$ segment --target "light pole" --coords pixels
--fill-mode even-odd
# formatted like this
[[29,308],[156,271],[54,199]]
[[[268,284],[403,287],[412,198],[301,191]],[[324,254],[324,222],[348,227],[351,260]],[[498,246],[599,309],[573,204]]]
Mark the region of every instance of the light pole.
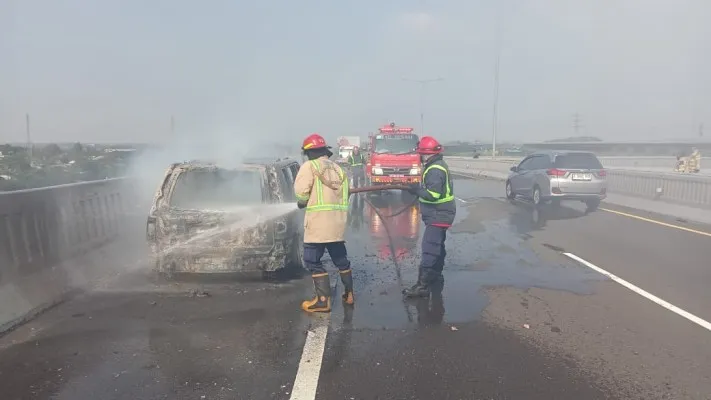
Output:
[[425,88],[427,84],[444,80],[444,78],[438,77],[439,78],[419,80],[413,79],[403,78],[404,81],[419,83],[421,85],[420,102],[420,115],[421,131],[421,135],[425,136],[424,123],[424,114],[425,92]]
[[498,126],[498,109],[499,87],[500,57],[502,44],[503,26],[503,12],[500,7],[497,17],[497,24],[495,56],[494,87],[493,105],[492,128],[492,158],[496,159],[496,146]]

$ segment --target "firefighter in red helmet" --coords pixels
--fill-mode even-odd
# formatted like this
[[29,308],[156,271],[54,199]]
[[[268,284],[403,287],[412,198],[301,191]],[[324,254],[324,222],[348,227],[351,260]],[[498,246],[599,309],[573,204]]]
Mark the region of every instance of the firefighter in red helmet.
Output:
[[350,261],[348,260],[344,237],[347,223],[349,200],[349,185],[346,173],[339,165],[329,159],[333,154],[323,137],[317,134],[311,134],[303,141],[302,150],[308,161],[303,164],[296,176],[294,186],[298,208],[305,209],[304,228],[303,261],[311,273],[315,289],[315,298],[302,302],[302,309],[308,312],[331,312],[331,292],[329,276],[321,261],[325,251],[329,253],[331,259],[338,269],[344,288],[343,300],[346,305],[354,305],[353,284]]
[[442,287],[444,280],[442,273],[446,255],[445,244],[447,229],[453,224],[456,213],[456,207],[453,184],[448,166],[443,158],[441,144],[431,136],[424,136],[419,142],[416,150],[421,156],[423,167],[421,185],[417,184],[410,187],[410,192],[419,198],[421,215],[425,225],[425,229],[422,240],[422,254],[417,282],[410,288],[403,290],[404,297],[428,297],[433,290]]

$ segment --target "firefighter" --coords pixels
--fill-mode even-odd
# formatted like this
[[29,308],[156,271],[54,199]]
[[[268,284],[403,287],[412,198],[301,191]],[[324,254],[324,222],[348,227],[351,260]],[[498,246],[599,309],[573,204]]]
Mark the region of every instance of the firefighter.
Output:
[[344,237],[347,222],[349,189],[348,179],[344,170],[337,164],[329,159],[333,154],[322,136],[312,133],[303,142],[302,149],[304,156],[309,160],[300,168],[295,180],[294,187],[298,208],[305,209],[304,228],[303,262],[312,275],[315,289],[315,298],[302,302],[302,309],[308,312],[331,312],[331,290],[329,276],[321,261],[325,251],[329,253],[331,259],[338,269],[344,287],[343,302],[348,305],[354,305],[353,282],[350,261],[348,260]]
[[364,179],[364,159],[362,155],[358,146],[355,146],[352,153],[348,158],[348,162],[351,169],[353,175],[354,187],[359,187]]
[[411,186],[409,192],[419,197],[421,215],[425,226],[421,247],[422,253],[417,282],[411,287],[402,291],[405,297],[428,297],[433,290],[441,289],[444,282],[442,272],[446,255],[445,244],[447,230],[453,223],[456,212],[456,206],[452,181],[448,167],[442,157],[442,147],[437,140],[429,136],[425,136],[419,141],[416,151],[421,157],[423,165],[422,182]]

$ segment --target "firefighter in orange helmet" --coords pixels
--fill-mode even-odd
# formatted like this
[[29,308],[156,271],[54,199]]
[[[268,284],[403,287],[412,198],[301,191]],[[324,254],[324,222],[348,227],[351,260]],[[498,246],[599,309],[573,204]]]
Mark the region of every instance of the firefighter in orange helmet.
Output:
[[422,240],[422,254],[418,277],[418,281],[410,288],[403,290],[404,297],[428,297],[435,286],[440,286],[445,282],[442,273],[446,256],[445,243],[447,229],[453,224],[456,213],[456,206],[453,185],[448,166],[443,158],[441,144],[431,136],[424,136],[419,142],[416,150],[420,155],[423,163],[422,184],[411,186],[410,192],[419,198],[421,215],[425,225],[425,229]]
[[295,179],[294,187],[298,207],[305,210],[304,229],[303,260],[306,267],[311,273],[315,289],[315,298],[302,302],[302,309],[308,312],[331,312],[331,292],[329,276],[321,261],[325,251],[329,253],[331,259],[338,269],[344,288],[343,300],[346,305],[354,305],[353,284],[350,261],[348,260],[344,237],[346,228],[349,202],[349,185],[346,173],[339,165],[329,159],[333,154],[323,137],[317,134],[311,134],[303,141],[302,150],[308,161],[302,165]]

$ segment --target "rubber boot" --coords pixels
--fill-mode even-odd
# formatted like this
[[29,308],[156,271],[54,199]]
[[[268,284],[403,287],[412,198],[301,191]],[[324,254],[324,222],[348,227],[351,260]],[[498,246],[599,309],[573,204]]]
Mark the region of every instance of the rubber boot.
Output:
[[403,295],[407,298],[419,298],[428,297],[430,294],[430,289],[425,279],[425,275],[421,269],[420,270],[417,282],[412,286],[402,291]]
[[354,305],[353,280],[352,275],[352,271],[349,267],[349,269],[340,271],[340,276],[344,286],[344,292],[342,296],[343,302],[348,305]]
[[302,303],[302,310],[309,312],[331,312],[331,290],[329,277],[328,273],[322,273],[320,274],[313,274],[312,278],[314,282],[315,292],[315,296],[312,300],[307,300]]

